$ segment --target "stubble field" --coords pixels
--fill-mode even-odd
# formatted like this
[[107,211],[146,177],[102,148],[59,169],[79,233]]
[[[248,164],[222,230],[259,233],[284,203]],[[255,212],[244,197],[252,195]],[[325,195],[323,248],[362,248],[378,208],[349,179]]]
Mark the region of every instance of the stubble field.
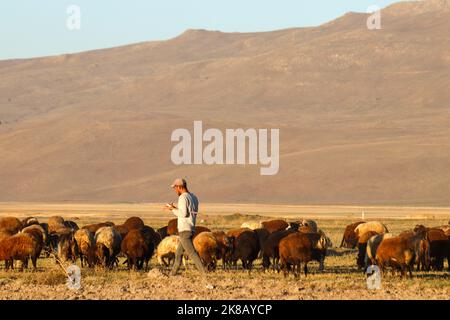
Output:
[[[5,271],[2,263],[0,270],[0,299],[273,299],[450,299],[450,275],[449,271],[435,272],[414,272],[414,279],[401,279],[397,276],[386,275],[382,280],[382,288],[378,290],[367,290],[366,277],[356,266],[356,250],[336,248],[340,243],[345,225],[360,220],[363,212],[365,220],[379,220],[385,223],[391,232],[396,233],[411,228],[417,224],[436,226],[448,224],[450,217],[450,208],[398,207],[298,206],[236,204],[202,204],[197,223],[213,230],[227,230],[238,227],[245,221],[257,221],[275,218],[294,220],[301,218],[314,218],[334,243],[325,261],[325,272],[319,272],[317,262],[310,263],[310,273],[307,278],[294,279],[292,275],[286,278],[281,274],[262,271],[259,259],[251,273],[243,270],[222,270],[219,264],[217,271],[208,274],[207,279],[202,279],[191,264],[176,277],[167,277],[160,273],[156,259],[152,259],[150,272],[128,271],[123,264],[111,271],[82,268],[81,289],[73,290],[67,288],[65,274],[52,258],[38,259],[38,272]],[[0,216],[15,216],[19,218],[34,216],[44,223],[51,215],[62,215],[65,219],[75,221],[79,226],[104,221],[122,222],[129,216],[139,216],[149,225],[155,228],[165,225],[172,216],[161,210],[162,205],[150,204],[84,204],[0,203]],[[215,288],[207,289],[205,284],[212,284]]]

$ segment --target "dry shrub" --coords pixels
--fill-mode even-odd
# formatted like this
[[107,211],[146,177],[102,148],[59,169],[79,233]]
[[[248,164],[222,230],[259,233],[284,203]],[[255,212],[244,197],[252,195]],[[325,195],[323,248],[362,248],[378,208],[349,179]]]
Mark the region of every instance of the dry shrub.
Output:
[[64,284],[67,282],[67,278],[62,271],[50,270],[52,271],[40,272],[26,272],[22,274],[20,278],[24,284],[41,285],[47,285],[54,286]]

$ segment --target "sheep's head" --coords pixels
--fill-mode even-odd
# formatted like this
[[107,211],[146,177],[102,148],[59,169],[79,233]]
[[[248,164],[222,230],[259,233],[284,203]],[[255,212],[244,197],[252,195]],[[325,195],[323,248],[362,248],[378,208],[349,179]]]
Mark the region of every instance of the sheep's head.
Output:
[[234,246],[234,237],[225,236],[224,241],[226,248],[227,253],[231,254],[233,252]]
[[225,257],[227,261],[232,255],[233,255],[235,246],[235,237],[233,236],[227,236],[225,237],[224,238],[224,244],[226,248]]
[[87,262],[89,267],[92,268],[97,264],[96,250],[96,246],[94,245],[90,247],[87,256]]
[[69,233],[67,234],[63,234],[59,236],[57,244],[57,252],[58,256],[62,261],[66,261],[70,260],[74,261],[76,258],[78,250],[77,249],[76,242],[73,237],[73,233]]
[[295,230],[298,230],[301,224],[299,221],[294,221],[296,222],[290,222],[289,225],[288,229],[289,228],[291,228]]
[[97,263],[98,263],[106,267],[109,260],[109,250],[105,245],[101,243],[97,243],[96,245],[95,252],[96,259]]
[[329,247],[329,242],[325,236],[321,236],[318,241],[317,246],[318,249],[325,250]]
[[414,234],[418,236],[419,236],[420,239],[425,239],[427,235],[427,228],[425,226],[421,225],[416,225],[416,226],[413,230]]

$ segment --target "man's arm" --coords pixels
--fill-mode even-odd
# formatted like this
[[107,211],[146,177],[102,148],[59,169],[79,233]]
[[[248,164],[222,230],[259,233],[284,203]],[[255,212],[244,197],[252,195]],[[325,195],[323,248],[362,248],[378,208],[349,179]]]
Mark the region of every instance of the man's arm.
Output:
[[187,215],[187,210],[186,197],[182,196],[180,196],[178,200],[178,209],[172,209],[173,214],[180,218],[185,218]]

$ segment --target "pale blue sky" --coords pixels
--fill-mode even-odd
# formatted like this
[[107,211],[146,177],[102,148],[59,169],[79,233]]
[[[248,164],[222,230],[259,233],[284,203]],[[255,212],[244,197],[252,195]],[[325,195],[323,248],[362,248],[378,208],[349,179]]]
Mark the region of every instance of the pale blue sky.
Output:
[[[383,0],[307,0],[162,0],[158,1],[148,0],[28,0],[0,1],[0,60],[61,54],[96,49],[152,40],[161,40],[175,37],[188,28],[215,30],[230,32],[243,32],[266,31],[286,28],[318,25],[333,19],[349,11],[365,12],[370,5],[382,7],[397,1]],[[66,9],[70,4],[78,5],[81,9],[81,30],[69,31],[66,27],[67,14]]]

